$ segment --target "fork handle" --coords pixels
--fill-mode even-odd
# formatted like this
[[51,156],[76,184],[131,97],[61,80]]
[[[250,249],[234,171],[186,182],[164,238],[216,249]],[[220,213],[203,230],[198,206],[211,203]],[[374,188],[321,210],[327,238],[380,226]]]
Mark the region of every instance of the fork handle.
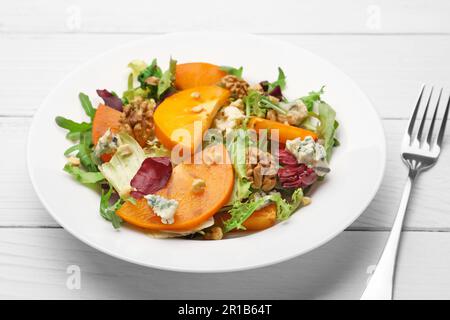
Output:
[[360,300],[391,300],[393,295],[393,284],[395,267],[396,263],[397,251],[401,236],[402,227],[413,184],[418,173],[418,170],[410,170],[403,192],[399,208],[391,231],[387,242],[380,259],[372,276]]

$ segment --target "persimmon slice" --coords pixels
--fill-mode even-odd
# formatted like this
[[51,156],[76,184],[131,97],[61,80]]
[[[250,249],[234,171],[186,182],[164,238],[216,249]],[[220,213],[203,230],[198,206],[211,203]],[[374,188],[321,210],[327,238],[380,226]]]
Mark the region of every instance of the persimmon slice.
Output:
[[[116,212],[123,220],[133,225],[143,228],[155,230],[189,230],[194,228],[204,222],[211,217],[223,206],[228,202],[233,189],[234,179],[234,173],[226,149],[222,144],[209,147],[204,150],[207,154],[221,155],[223,162],[215,163],[210,162],[197,164],[181,163],[174,168],[170,179],[165,188],[164,188],[155,193],[169,199],[174,199],[178,201],[178,207],[175,213],[173,224],[163,224],[160,217],[155,214],[145,198],[138,200],[135,205],[129,202],[124,203]],[[194,192],[193,185],[194,179],[202,179],[205,183],[205,189],[201,192]]]
[[307,136],[311,136],[314,140],[318,140],[317,134],[309,130],[297,127],[284,124],[276,121],[255,117],[254,117],[249,120],[248,127],[257,131],[264,129],[271,130],[278,130],[279,138],[279,143],[284,143],[288,140],[292,140],[298,137],[303,139]]
[[227,75],[226,71],[221,70],[219,66],[213,64],[201,62],[196,62],[192,63],[177,64],[176,68],[175,81],[175,85],[178,90],[183,90],[195,87],[202,86],[214,85],[218,84],[223,77]]
[[121,112],[107,106],[103,104],[100,104],[96,111],[93,122],[92,131],[92,140],[95,146],[98,141],[105,133],[109,129],[114,133],[118,132],[120,128],[120,124],[119,121],[121,116]]
[[191,151],[192,155],[197,148],[201,144],[204,132],[209,128],[218,110],[228,99],[230,94],[228,90],[222,88],[217,86],[202,86],[181,91],[165,99],[157,108],[154,114],[155,130],[156,136],[163,145],[170,149],[178,145]]

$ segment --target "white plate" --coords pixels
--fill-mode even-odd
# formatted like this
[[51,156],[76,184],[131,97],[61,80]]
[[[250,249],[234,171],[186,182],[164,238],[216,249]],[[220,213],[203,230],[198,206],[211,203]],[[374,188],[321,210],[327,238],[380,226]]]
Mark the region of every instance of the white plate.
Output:
[[[248,35],[224,33],[178,33],[148,38],[117,48],[91,60],[67,76],[48,96],[36,114],[30,130],[28,145],[28,165],[32,183],[42,203],[59,224],[72,234],[89,245],[115,257],[141,265],[170,270],[190,272],[221,272],[259,267],[279,262],[305,253],[327,242],[346,228],[363,212],[374,196],[382,179],[385,163],[385,141],[382,126],[374,109],[366,96],[349,77],[325,60],[305,50],[285,42]],[[180,239],[153,239],[141,232],[125,227],[116,232],[110,224],[102,219],[98,211],[100,198],[97,193],[76,182],[62,170],[66,160],[62,152],[72,144],[65,139],[65,131],[55,125],[54,119],[58,114],[79,121],[87,119],[78,100],[79,91],[86,92],[94,103],[100,102],[94,90],[106,88],[121,93],[126,87],[128,73],[127,64],[134,59],[150,60],[155,57],[163,68],[167,67],[170,55],[180,62],[205,61],[221,65],[244,66],[244,77],[251,81],[276,79],[278,65],[286,72],[288,87],[285,93],[288,98],[297,98],[326,84],[326,93],[322,98],[335,108],[340,125],[339,132],[340,147],[336,148],[331,163],[331,172],[313,195],[312,204],[302,209],[286,221],[264,231],[243,237],[214,241],[199,241]]]

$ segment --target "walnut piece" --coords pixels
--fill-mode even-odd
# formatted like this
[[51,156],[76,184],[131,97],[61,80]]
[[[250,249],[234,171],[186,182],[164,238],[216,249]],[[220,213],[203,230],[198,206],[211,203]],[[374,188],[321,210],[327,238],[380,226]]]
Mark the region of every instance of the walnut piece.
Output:
[[249,90],[253,90],[258,92],[262,94],[264,94],[264,90],[260,83],[258,83],[251,85],[249,88]]
[[275,186],[277,181],[277,172],[275,164],[275,160],[273,156],[269,153],[261,150],[255,147],[250,147],[248,153],[247,166],[247,171],[246,173],[249,180],[252,181],[252,187],[255,189],[259,189],[265,192],[272,190]]
[[79,166],[80,164],[80,159],[76,157],[70,156],[72,157],[68,157],[68,160],[67,158],[69,164],[73,166]]
[[244,80],[232,75],[227,75],[221,79],[220,85],[227,89],[231,91],[231,97],[235,99],[239,99],[244,97],[248,94],[249,84]]
[[152,76],[148,77],[145,81],[145,83],[146,83],[152,86],[156,86],[158,85],[160,80],[159,78],[154,76]]
[[154,137],[154,129],[153,114],[155,106],[155,103],[153,99],[149,100],[145,100],[140,97],[136,97],[128,104],[124,106],[120,121],[121,129],[134,137],[138,142],[141,146],[145,146],[148,140],[152,140]]
[[217,227],[217,226],[211,228],[205,232],[204,237],[205,240],[221,240],[223,237],[223,232],[221,227]]
[[204,180],[203,179],[195,178],[192,183],[192,192],[197,194],[202,193],[203,193],[206,187],[206,184]]
[[311,202],[311,198],[306,196],[304,196],[302,200],[302,205],[305,206],[309,205]]

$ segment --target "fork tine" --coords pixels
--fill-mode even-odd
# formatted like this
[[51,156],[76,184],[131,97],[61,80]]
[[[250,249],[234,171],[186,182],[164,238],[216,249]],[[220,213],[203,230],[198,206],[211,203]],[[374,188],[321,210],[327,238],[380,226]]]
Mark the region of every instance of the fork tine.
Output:
[[431,146],[432,139],[435,122],[440,103],[441,97],[443,90],[443,88],[441,88],[436,105],[433,115],[433,117],[430,126],[427,138],[427,144]]
[[424,92],[425,86],[426,85],[422,85],[422,88],[418,98],[417,102],[410,119],[409,122],[407,133],[408,134],[410,138],[410,142],[412,141],[411,137],[412,137],[413,130],[416,118],[421,101]]
[[450,103],[450,95],[449,97],[445,111],[444,115],[439,132],[439,134],[437,140],[437,144],[440,148],[441,147],[443,138],[444,136],[446,125],[448,118]]
[[435,87],[432,87],[429,95],[425,109],[423,115],[420,125],[417,135],[417,139],[420,143],[422,139],[422,137],[423,130],[426,120],[426,118],[429,106],[432,96],[434,88]]

